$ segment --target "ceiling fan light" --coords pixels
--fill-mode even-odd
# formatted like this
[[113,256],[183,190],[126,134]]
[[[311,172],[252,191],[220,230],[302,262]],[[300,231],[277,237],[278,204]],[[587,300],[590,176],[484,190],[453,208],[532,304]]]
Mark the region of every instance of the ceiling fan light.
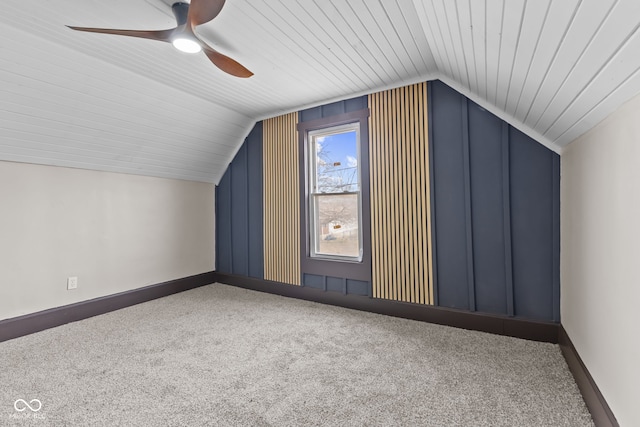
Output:
[[172,41],[172,45],[177,49],[183,52],[190,53],[199,53],[202,49],[200,44],[193,40],[188,38],[177,38]]

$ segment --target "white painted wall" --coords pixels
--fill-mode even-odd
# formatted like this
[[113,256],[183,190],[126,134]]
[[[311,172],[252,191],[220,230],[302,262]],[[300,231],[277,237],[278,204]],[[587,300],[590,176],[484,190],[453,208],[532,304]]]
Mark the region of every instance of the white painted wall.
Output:
[[621,426],[640,426],[640,300],[640,96],[636,96],[586,134],[573,142],[562,155],[561,204],[561,307],[562,323],[580,355],[618,420]]
[[[206,183],[0,161],[0,320],[210,271],[214,269],[214,185]],[[78,276],[79,288],[71,291],[65,289],[68,276]]]

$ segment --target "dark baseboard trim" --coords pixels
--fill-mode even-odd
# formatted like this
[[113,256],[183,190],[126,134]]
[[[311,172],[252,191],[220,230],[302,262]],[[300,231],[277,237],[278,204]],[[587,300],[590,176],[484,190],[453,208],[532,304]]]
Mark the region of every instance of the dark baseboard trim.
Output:
[[346,295],[335,292],[327,292],[315,288],[295,286],[242,276],[219,273],[215,273],[216,281],[222,283],[238,287],[289,297],[391,316],[479,331],[544,342],[557,343],[559,325],[555,323],[533,321],[488,314],[484,314],[446,308],[386,300],[357,295]]
[[113,311],[198,287],[213,283],[217,280],[214,272],[207,272],[201,274],[162,283],[77,303],[0,321],[0,342],[12,339],[55,327]]
[[620,427],[614,415],[589,372],[580,357],[564,328],[560,325],[558,336],[559,346],[587,406],[597,427]]

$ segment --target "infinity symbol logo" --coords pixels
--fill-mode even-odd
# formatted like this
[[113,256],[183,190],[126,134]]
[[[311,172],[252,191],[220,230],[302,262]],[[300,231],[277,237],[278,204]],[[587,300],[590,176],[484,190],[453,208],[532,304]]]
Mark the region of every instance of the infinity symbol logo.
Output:
[[19,399],[14,402],[14,407],[16,411],[22,412],[26,410],[28,407],[32,412],[37,412],[42,408],[42,404],[40,400],[36,399],[31,400],[28,404],[24,399]]

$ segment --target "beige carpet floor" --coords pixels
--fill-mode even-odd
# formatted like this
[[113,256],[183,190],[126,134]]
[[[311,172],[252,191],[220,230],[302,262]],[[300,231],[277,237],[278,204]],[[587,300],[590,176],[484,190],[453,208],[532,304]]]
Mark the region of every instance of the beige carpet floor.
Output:
[[589,426],[593,423],[557,345],[547,344],[366,313],[214,284],[10,341],[0,343],[0,425],[65,426],[529,426]]

